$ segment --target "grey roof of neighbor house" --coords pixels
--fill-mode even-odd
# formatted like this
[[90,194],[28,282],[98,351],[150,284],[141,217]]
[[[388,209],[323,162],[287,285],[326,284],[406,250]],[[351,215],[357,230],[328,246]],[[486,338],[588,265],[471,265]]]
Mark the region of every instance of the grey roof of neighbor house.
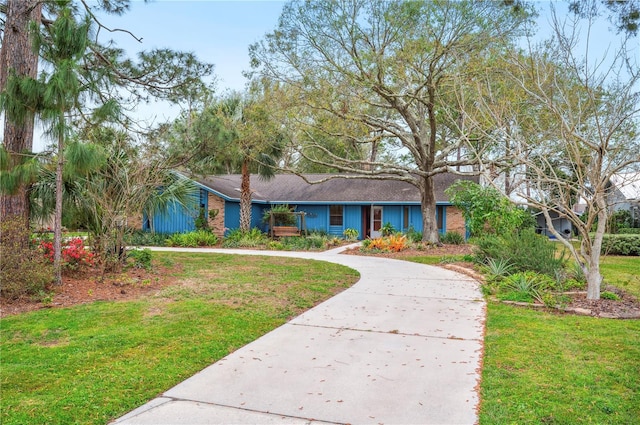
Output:
[[612,175],[610,182],[618,189],[626,201],[636,201],[640,200],[640,172],[633,173],[620,173]]
[[[361,178],[334,178],[319,184],[310,184],[297,175],[291,174],[279,174],[268,180],[262,179],[255,175],[251,176],[252,201],[271,203],[414,203],[419,204],[421,200],[419,190],[409,183],[397,180],[377,180]],[[208,176],[196,181],[229,199],[237,200],[240,196],[240,184],[241,176],[237,174],[228,175]],[[436,202],[450,202],[444,190],[452,185],[456,180],[470,180],[478,183],[478,176],[463,176],[445,173],[434,176]],[[330,175],[324,174],[306,174],[305,177],[312,182],[325,179]]]

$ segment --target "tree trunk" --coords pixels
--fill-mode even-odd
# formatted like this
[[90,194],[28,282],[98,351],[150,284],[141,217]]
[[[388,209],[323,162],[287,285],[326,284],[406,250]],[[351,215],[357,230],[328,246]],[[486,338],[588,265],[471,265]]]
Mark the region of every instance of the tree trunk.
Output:
[[598,209],[598,221],[588,257],[586,258],[588,270],[587,269],[585,275],[587,282],[587,299],[592,300],[596,300],[600,299],[601,285],[603,279],[600,270],[600,261],[602,244],[608,217],[606,201],[604,194],[602,192],[594,194],[594,203]]
[[436,202],[432,177],[423,177],[419,187],[421,195],[421,205],[423,230],[422,231],[422,241],[431,243],[440,244],[439,234],[438,232],[436,216]]
[[251,226],[251,199],[250,176],[248,160],[244,159],[242,164],[241,177],[241,185],[240,208],[240,231],[249,231]]
[[54,262],[55,284],[60,285],[62,284],[62,214],[63,190],[63,177],[64,157],[63,153],[64,143],[64,135],[60,134],[58,141],[58,157],[56,169],[55,183],[55,203],[54,226],[54,242],[53,246],[54,250]]
[[[29,21],[41,22],[42,1],[32,0],[8,0],[6,4],[6,20],[0,55],[0,91],[4,90],[8,76],[13,71],[18,76],[29,76],[33,78],[37,77],[38,56],[33,52],[29,32]],[[27,117],[20,126],[7,120],[5,113],[3,143],[11,158],[12,164],[17,164],[20,160],[19,155],[25,151],[33,151],[34,116]],[[27,185],[20,185],[15,194],[0,194],[0,220],[5,220],[16,215],[27,229],[29,224],[29,198]]]

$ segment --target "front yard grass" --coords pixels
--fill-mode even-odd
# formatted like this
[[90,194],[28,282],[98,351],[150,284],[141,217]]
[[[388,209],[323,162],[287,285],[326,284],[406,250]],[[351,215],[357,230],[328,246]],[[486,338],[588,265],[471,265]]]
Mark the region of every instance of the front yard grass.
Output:
[[153,398],[208,365],[282,324],[287,320],[349,286],[359,278],[356,272],[343,266],[315,261],[267,257],[180,253],[155,253],[162,262],[182,262],[181,285],[165,288],[158,296],[127,302],[98,302],[65,309],[49,309],[5,318],[0,321],[0,385],[2,389],[0,404],[0,424],[64,423],[104,424]]
[[486,424],[588,424],[631,424],[640,421],[640,321],[607,319],[549,313],[490,302],[488,306],[487,332],[485,338],[485,351],[481,387],[480,424]]
[[605,284],[609,284],[617,287],[633,295],[637,298],[640,298],[640,257],[628,256],[602,256],[601,272],[604,277]]

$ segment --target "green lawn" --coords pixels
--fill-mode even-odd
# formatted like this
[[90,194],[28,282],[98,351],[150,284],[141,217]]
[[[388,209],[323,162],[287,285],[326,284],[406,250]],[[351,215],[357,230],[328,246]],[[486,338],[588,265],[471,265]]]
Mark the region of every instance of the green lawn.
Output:
[[626,256],[606,256],[602,258],[601,270],[606,284],[610,284],[620,288],[640,298],[640,257]]
[[182,285],[164,289],[159,296],[131,302],[99,302],[66,309],[50,309],[2,319],[0,323],[0,385],[2,389],[0,419],[1,424],[104,424],[149,400],[208,365],[280,325],[290,318],[349,286],[358,279],[357,272],[342,266],[314,261],[265,257],[201,254],[156,253],[161,261],[183,263]]
[[[230,255],[155,253],[160,262],[182,262],[181,285],[164,289],[159,296],[132,302],[98,303],[67,309],[50,309],[3,319],[0,323],[0,384],[2,389],[0,420],[1,424],[58,423],[103,424],[142,404],[199,370],[351,284],[358,278],[355,271],[333,264],[273,257],[242,257]],[[632,424],[640,422],[640,321],[603,319],[555,314],[489,303],[481,393],[480,424]],[[606,281],[640,295],[639,271],[640,259],[636,257],[604,257],[602,268]],[[435,264],[438,258],[421,257],[414,261]]]
[[481,387],[480,424],[635,424],[640,422],[640,320],[616,320],[546,313],[530,309],[513,307],[491,302],[488,306],[487,332],[485,338],[485,351]]

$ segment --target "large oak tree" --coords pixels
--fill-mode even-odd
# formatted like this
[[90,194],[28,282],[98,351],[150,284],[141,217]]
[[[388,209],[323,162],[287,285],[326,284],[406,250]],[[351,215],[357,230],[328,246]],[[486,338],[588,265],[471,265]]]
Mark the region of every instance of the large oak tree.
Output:
[[[360,178],[395,179],[409,182],[421,192],[424,241],[438,242],[433,176],[445,172],[460,172],[460,166],[472,164],[472,160],[460,146],[469,142],[459,131],[454,97],[450,93],[452,75],[466,74],[468,62],[493,50],[501,50],[520,32],[522,24],[529,16],[524,6],[517,2],[473,1],[428,1],[423,2],[356,0],[296,1],[285,6],[276,29],[250,48],[253,65],[263,78],[276,81],[297,98],[297,124],[300,128],[296,144],[304,158],[343,173],[342,178],[357,172]],[[365,147],[364,152],[372,152],[373,144],[382,141],[390,148],[396,147],[409,155],[410,164],[344,157],[323,146],[324,137],[317,137],[319,131],[332,139],[339,138]],[[337,118],[342,125],[322,126]]]

